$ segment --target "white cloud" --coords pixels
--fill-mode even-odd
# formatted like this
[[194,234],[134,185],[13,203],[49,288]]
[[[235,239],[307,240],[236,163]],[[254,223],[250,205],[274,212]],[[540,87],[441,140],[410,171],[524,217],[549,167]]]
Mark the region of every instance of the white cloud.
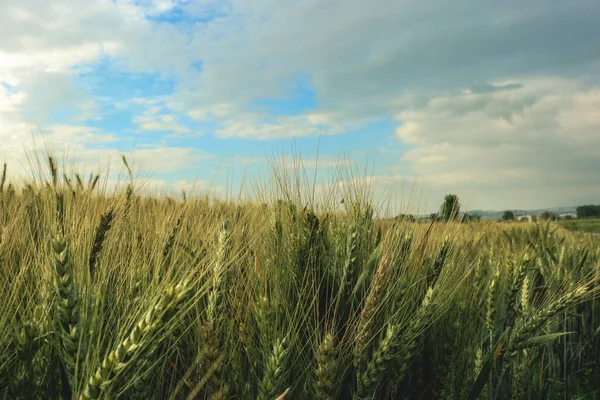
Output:
[[89,144],[112,143],[118,141],[118,137],[114,134],[105,133],[99,129],[85,126],[80,126],[61,124],[63,125],[51,125],[48,129],[44,129],[42,133],[51,137],[54,142],[59,143],[84,143]]
[[398,139],[417,146],[404,154],[400,159],[425,183],[431,184],[434,189],[462,189],[478,193],[479,203],[492,207],[511,206],[515,208],[527,208],[542,204],[546,206],[575,204],[594,200],[594,191],[590,189],[597,184],[597,172],[600,168],[600,121],[597,112],[600,102],[600,88],[589,88],[576,81],[566,80],[521,80],[523,87],[511,90],[476,93],[466,92],[435,97],[422,107],[397,113],[396,119],[404,123],[395,131]]
[[317,158],[304,158],[299,155],[289,157],[279,157],[269,160],[279,166],[287,169],[294,170],[299,169],[303,171],[316,168],[317,170],[322,171],[325,169],[341,169],[350,167],[356,164],[356,160],[345,157],[336,157],[329,155],[322,155]]
[[0,156],[0,161],[8,162],[10,175],[14,177],[29,173],[38,169],[36,165],[29,164],[36,152],[43,165],[48,154],[47,149],[60,160],[60,164],[68,169],[82,173],[97,172],[114,174],[124,169],[120,156],[125,155],[136,176],[151,176],[158,173],[163,174],[170,174],[185,171],[201,170],[203,162],[215,157],[204,151],[191,147],[154,146],[149,148],[119,149],[106,147],[107,143],[113,145],[119,139],[116,135],[104,133],[94,128],[82,126],[62,125],[53,125],[40,133],[34,133],[28,136],[23,135],[19,132],[13,136],[14,140],[9,146],[3,147]]
[[[109,56],[113,67],[130,72],[148,72],[175,79],[175,94],[161,98],[131,98],[131,102],[147,109],[134,119],[142,131],[168,130],[183,137],[197,134],[181,123],[181,114],[216,125],[219,138],[272,139],[342,133],[393,114],[399,125],[394,136],[412,147],[393,168],[408,176],[415,174],[438,190],[456,185],[485,192],[492,205],[510,199],[527,203],[568,200],[566,192],[581,200],[593,198],[591,178],[598,167],[600,55],[597,50],[600,36],[597,2],[588,0],[541,0],[488,3],[473,0],[416,2],[383,0],[373,3],[355,0],[340,2],[312,0],[297,2],[231,0],[227,1],[125,0],[26,0],[0,4],[0,92],[1,156],[14,154],[37,128],[60,140],[72,140],[80,155],[95,152],[93,144],[113,142],[122,136],[100,130],[85,130],[83,124],[100,112],[100,100],[87,93],[86,82],[76,82],[78,72],[88,71],[104,56]],[[317,109],[289,117],[253,112],[249,105],[254,100],[285,98],[298,76],[305,76],[316,93]],[[172,157],[141,155],[140,163],[170,171],[204,157],[181,146],[171,151]],[[159,22],[160,16],[180,9],[203,20],[180,25]],[[65,108],[76,110],[72,128],[56,126],[52,116]],[[508,188],[504,193],[494,192],[494,184]],[[116,103],[115,107],[127,107],[127,100]],[[514,198],[521,193],[529,193],[521,201]],[[200,61],[199,71],[191,65]]]
[[156,106],[151,108],[139,116],[133,118],[134,123],[138,124],[141,132],[146,131],[165,131],[175,133],[187,133],[191,131],[190,129],[180,124],[175,116],[171,114],[158,114],[161,108]]
[[[568,6],[558,1],[483,3],[474,1],[413,3],[398,1],[380,1],[377,6],[357,0],[343,3],[318,1],[292,2],[249,2],[230,1],[231,12],[213,21],[199,25],[191,46],[202,60],[202,74],[191,77],[178,95],[184,104],[202,109],[225,102],[234,103],[234,114],[228,120],[237,120],[245,105],[250,99],[282,97],[290,80],[301,74],[309,74],[318,95],[320,123],[331,123],[343,127],[380,118],[392,112],[397,97],[410,90],[421,92],[455,89],[518,75],[554,76],[579,70],[590,72],[600,59],[596,51],[600,29],[592,16],[598,5],[584,0]],[[289,131],[276,133],[289,137],[303,132]],[[262,136],[251,128],[241,134]],[[256,130],[273,131],[255,122]],[[555,30],[559,20],[561,31]],[[197,10],[203,7],[189,5]]]
[[[133,69],[143,66],[142,70],[154,72],[168,73],[186,64],[187,57],[181,64],[181,58],[172,56],[169,51],[177,53],[185,39],[170,29],[157,27],[143,17],[148,13],[130,1],[86,0],[45,2],[36,0],[27,0],[19,3],[9,2],[0,2],[0,25],[4,34],[0,37],[0,104],[6,105],[8,96],[2,85],[8,83],[16,94],[12,95],[10,109],[2,106],[0,118],[3,128],[0,134],[0,140],[4,147],[22,144],[22,137],[28,135],[32,129],[51,129],[55,112],[74,111],[72,120],[77,126],[85,121],[96,118],[101,109],[96,99],[86,92],[85,82],[80,82],[76,79],[81,71],[91,71],[90,65],[97,63],[102,56],[110,56]],[[148,128],[159,129],[158,122],[146,121]],[[164,5],[153,3],[147,5],[152,9],[165,9]],[[164,128],[183,128],[162,122]]]
[[149,149],[138,149],[134,150],[128,154],[128,160],[131,159],[131,166],[138,166],[146,171],[155,172],[162,172],[166,173],[178,171],[192,167],[200,161],[212,158],[213,156],[203,151],[193,148],[160,147]]
[[338,127],[327,127],[323,130],[320,126],[310,122],[310,116],[293,116],[271,117],[265,115],[244,113],[242,114],[234,115],[231,119],[223,123],[224,127],[216,130],[217,137],[226,138],[241,138],[262,140],[292,137],[303,137],[318,136],[321,134],[338,134],[344,132]]
[[107,179],[104,177],[99,186],[108,192],[119,191],[123,191],[129,182],[133,183],[135,193],[143,195],[166,195],[181,199],[182,195],[182,191],[185,191],[187,198],[197,198],[207,196],[212,199],[217,198],[225,198],[226,192],[223,187],[212,185],[208,182],[200,180],[192,181],[183,180],[175,181],[170,181],[149,177],[145,177],[135,178],[131,180],[123,178],[119,179],[115,177],[111,177]]
[[[323,124],[334,125],[326,134],[346,130],[387,115],[394,110],[398,97],[411,90],[418,92],[462,87],[521,74],[550,74],[589,71],[600,59],[595,51],[599,29],[593,16],[596,7],[591,1],[581,0],[567,6],[561,1],[505,2],[492,5],[469,0],[450,4],[442,0],[422,4],[383,0],[377,7],[355,0],[343,4],[313,0],[302,2],[249,2],[240,0],[183,2],[171,0],[115,1],[44,2],[30,0],[17,4],[5,4],[5,18],[0,23],[10,33],[11,41],[0,41],[0,50],[16,67],[39,65],[61,72],[75,63],[94,62],[102,52],[115,56],[120,67],[133,71],[156,72],[177,77],[180,85],[171,102],[194,118],[212,118],[224,125],[219,132],[225,137],[279,138],[312,135]],[[292,128],[285,119],[265,124],[265,115],[250,113],[246,105],[253,99],[282,97],[287,93],[291,80],[302,74],[310,76],[319,100],[319,109]],[[178,26],[145,20],[147,16],[157,17],[173,11],[177,6],[194,18],[216,17],[182,29]],[[191,61],[202,61],[201,73],[191,67]],[[561,32],[555,30],[557,20],[561,21]]]
[[187,197],[201,197],[209,194],[209,197],[223,198],[227,195],[225,188],[221,186],[216,186],[207,181],[201,180],[190,181],[186,180],[179,180],[166,185],[169,191],[173,191],[178,194],[185,190]]

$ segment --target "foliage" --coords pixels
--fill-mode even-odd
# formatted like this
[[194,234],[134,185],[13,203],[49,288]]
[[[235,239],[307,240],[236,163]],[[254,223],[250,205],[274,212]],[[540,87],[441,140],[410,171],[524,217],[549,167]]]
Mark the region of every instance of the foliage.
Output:
[[410,214],[400,214],[396,216],[396,220],[402,221],[406,221],[415,222],[416,220],[415,216]]
[[588,219],[577,219],[561,221],[559,223],[560,226],[571,231],[576,231],[592,233],[600,233],[600,219],[586,218]]
[[515,215],[513,211],[506,211],[503,213],[502,220],[507,221],[511,221],[515,219]]
[[556,213],[549,211],[544,211],[540,216],[539,218],[543,221],[554,221],[558,220],[558,216]]
[[577,218],[579,218],[600,217],[600,205],[583,205],[585,206],[580,206],[576,208],[576,210]]
[[449,194],[445,196],[445,197],[443,202],[441,206],[440,213],[444,220],[448,221],[455,220],[458,216],[460,212],[460,203],[457,195],[453,194]]

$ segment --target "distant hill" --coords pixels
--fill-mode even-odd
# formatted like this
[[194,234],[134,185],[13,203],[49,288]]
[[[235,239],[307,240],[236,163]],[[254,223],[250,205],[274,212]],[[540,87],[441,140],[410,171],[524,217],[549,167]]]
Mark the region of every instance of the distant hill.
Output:
[[[537,216],[542,214],[543,212],[548,211],[558,214],[576,213],[576,205],[571,207],[560,207],[539,209],[521,210],[512,210],[516,216],[524,215],[528,215]],[[496,219],[501,218],[506,210],[499,211],[491,210],[472,210],[467,212],[471,214],[477,214],[484,218]]]

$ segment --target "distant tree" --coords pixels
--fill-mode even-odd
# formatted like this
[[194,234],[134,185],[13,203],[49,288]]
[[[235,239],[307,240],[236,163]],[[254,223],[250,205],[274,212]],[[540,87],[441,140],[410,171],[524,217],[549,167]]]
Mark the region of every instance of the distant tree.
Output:
[[432,220],[434,220],[438,218],[439,214],[437,213],[432,213],[429,215],[429,219]]
[[460,217],[460,221],[463,223],[477,222],[480,221],[481,217],[480,215],[476,214],[465,213]]
[[542,220],[547,220],[556,221],[558,218],[557,214],[553,212],[549,211],[544,211],[540,216],[539,218]]
[[416,218],[412,215],[408,214],[400,214],[395,218],[398,220],[404,221],[415,222]]
[[505,211],[502,217],[503,220],[506,221],[511,221],[515,219],[515,216],[513,211]]
[[576,208],[576,210],[577,218],[579,218],[600,217],[600,205],[597,206],[593,205],[583,205],[585,206],[580,206]]
[[453,194],[449,194],[445,196],[444,201],[441,206],[441,214],[444,220],[448,221],[456,219],[459,214],[460,210],[460,203],[457,195]]

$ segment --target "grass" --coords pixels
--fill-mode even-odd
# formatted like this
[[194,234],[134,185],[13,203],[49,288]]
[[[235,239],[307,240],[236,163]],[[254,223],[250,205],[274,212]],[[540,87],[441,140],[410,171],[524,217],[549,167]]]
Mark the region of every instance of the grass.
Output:
[[597,398],[600,393],[600,308],[597,303],[600,251],[598,237],[560,229],[557,224],[432,223],[380,220],[363,187],[331,185],[329,199],[345,198],[343,210],[326,201],[318,212],[296,177],[275,166],[267,195],[255,202],[229,203],[188,196],[185,200],[142,196],[131,179],[111,193],[93,176],[86,186],[81,178],[59,170],[52,158],[49,173],[29,182],[4,182],[0,196],[0,394],[1,398],[310,399],[514,399]]
[[581,219],[567,220],[558,222],[559,225],[564,228],[571,231],[577,231],[591,233],[600,233],[600,218],[591,218],[589,219]]

